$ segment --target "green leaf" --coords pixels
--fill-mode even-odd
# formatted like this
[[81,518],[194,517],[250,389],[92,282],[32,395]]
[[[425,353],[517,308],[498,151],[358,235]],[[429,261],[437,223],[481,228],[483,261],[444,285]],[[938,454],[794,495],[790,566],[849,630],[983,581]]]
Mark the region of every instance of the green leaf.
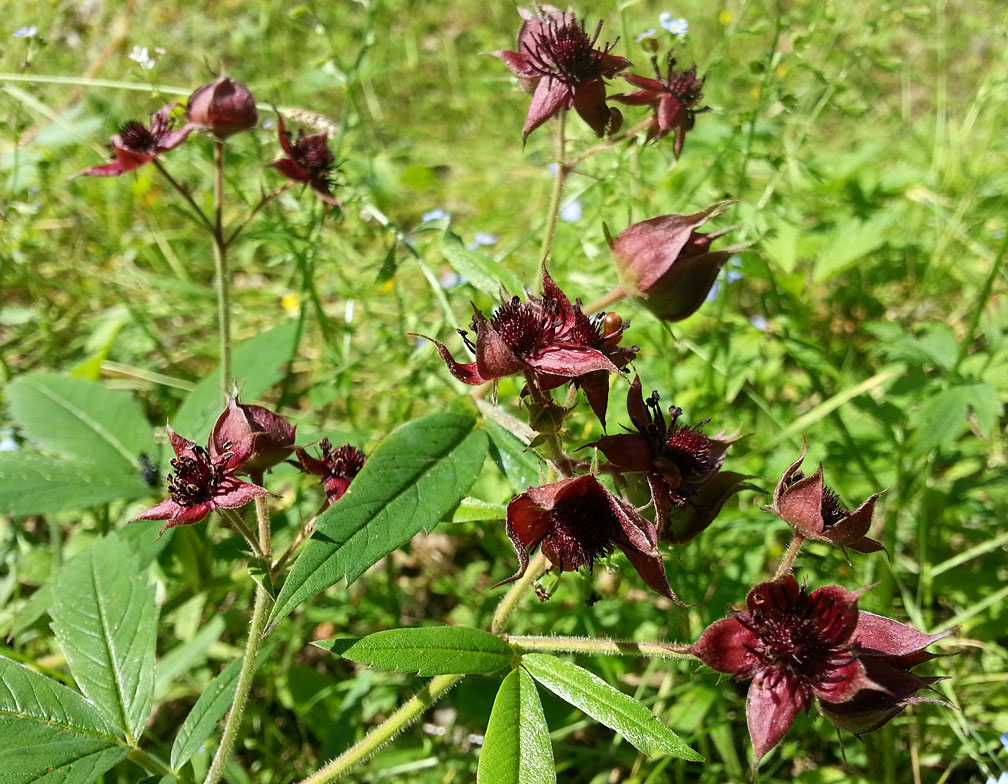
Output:
[[27,784],[44,780],[48,784],[88,784],[127,756],[130,750],[117,739],[113,727],[99,710],[78,693],[5,657],[0,657],[0,735],[0,770],[4,784]]
[[520,439],[492,420],[486,419],[483,424],[492,442],[491,455],[494,461],[516,491],[523,492],[529,487],[539,484],[548,473],[546,464],[532,448],[525,446]]
[[824,282],[852,267],[857,261],[881,247],[886,243],[892,224],[900,217],[899,213],[888,211],[879,213],[867,221],[856,219],[845,219],[834,229],[826,246],[819,254],[814,266],[813,278],[816,283]]
[[18,377],[7,386],[5,393],[12,419],[21,427],[28,438],[37,443],[41,451],[59,455],[75,462],[100,465],[123,474],[132,475],[138,473],[137,462],[141,453],[153,454],[156,450],[150,426],[140,405],[128,393],[110,390],[98,384],[78,378],[47,372],[37,372]]
[[139,469],[134,467],[125,473],[122,463],[107,465],[70,461],[26,450],[12,452],[0,452],[0,514],[20,515],[39,514],[65,510],[86,508],[115,500],[143,497],[152,491],[140,478]]
[[[283,378],[285,367],[297,349],[294,343],[298,326],[296,321],[289,321],[244,342],[237,346],[232,356],[232,372],[240,390],[243,402],[250,402]],[[188,439],[201,443],[206,443],[214,424],[224,407],[219,373],[216,368],[195,386],[172,417],[170,422],[174,430]]]
[[374,668],[414,673],[424,676],[448,674],[487,674],[506,667],[513,661],[514,651],[500,638],[488,632],[468,627],[439,626],[441,627],[395,629],[374,633],[362,638],[349,638],[320,641],[316,645],[351,660]]
[[451,522],[456,523],[495,520],[503,520],[506,516],[506,506],[502,504],[495,504],[470,497],[466,497],[460,503],[453,513]]
[[199,698],[184,721],[177,734],[171,750],[170,763],[172,769],[177,771],[181,766],[188,762],[210,735],[233,701],[242,662],[240,658],[233,661],[218,675],[213,679]]
[[92,547],[72,560],[62,569],[56,584],[55,602],[50,612],[54,634],[65,655],[72,674],[83,692],[133,741],[138,738],[149,715],[153,697],[157,612],[154,602],[154,589],[136,569],[135,560],[113,533],[96,541]]
[[522,659],[522,664],[535,679],[563,699],[598,721],[621,734],[640,751],[649,756],[662,752],[691,761],[703,761],[702,757],[685,744],[679,737],[655,717],[645,706],[606,683],[597,676],[571,662],[564,661],[552,656],[540,654],[526,654]]
[[421,418],[398,428],[380,444],[343,497],[319,517],[315,531],[296,562],[280,593],[270,619],[271,625],[306,600],[343,579],[350,583],[384,556],[404,544],[423,528],[432,529],[465,495],[480,472],[487,450],[487,437],[483,430],[474,429],[476,419],[464,415],[441,413]]
[[472,285],[497,300],[501,295],[501,285],[508,293],[517,294],[522,288],[517,278],[500,263],[483,253],[466,248],[459,237],[447,228],[442,239],[442,253],[454,271],[466,279]]
[[557,780],[549,733],[535,684],[525,669],[517,668],[505,677],[495,699],[479,759],[477,773],[477,784],[551,784]]

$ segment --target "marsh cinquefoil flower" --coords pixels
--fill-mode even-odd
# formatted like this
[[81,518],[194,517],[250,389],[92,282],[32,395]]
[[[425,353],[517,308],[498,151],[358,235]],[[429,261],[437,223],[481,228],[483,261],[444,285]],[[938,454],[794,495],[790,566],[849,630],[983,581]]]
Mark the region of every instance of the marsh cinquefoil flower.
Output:
[[341,206],[332,192],[332,177],[335,166],[335,157],[328,146],[326,133],[319,133],[306,136],[301,130],[292,142],[290,133],[286,130],[283,118],[278,116],[279,143],[286,156],[268,164],[289,180],[306,184],[313,190],[318,197],[328,204],[336,206]]
[[228,394],[225,409],[218,418],[211,433],[208,449],[212,460],[230,449],[229,445],[241,443],[246,440],[250,442],[247,457],[241,464],[235,466],[236,472],[244,474],[259,473],[276,465],[290,455],[294,448],[295,433],[296,429],[287,419],[261,406],[242,403],[236,394]]
[[691,315],[702,305],[715,282],[721,268],[729,257],[743,249],[739,246],[732,246],[720,251],[710,251],[711,242],[729,230],[702,235],[696,230],[710,218],[721,214],[730,202],[721,202],[706,209],[689,215],[669,214],[639,222],[622,231],[611,244],[622,284],[626,293],[639,297],[643,305],[659,318],[668,321],[679,321]]
[[674,131],[673,153],[677,160],[680,156],[686,133],[694,127],[696,114],[708,111],[709,107],[695,108],[703,98],[702,89],[704,79],[698,78],[695,64],[689,69],[675,70],[676,59],[669,52],[666,75],[662,76],[656,57],[651,60],[655,75],[654,79],[628,73],[622,74],[623,78],[639,89],[633,92],[612,96],[612,100],[629,105],[648,105],[653,107],[654,115],[652,124],[648,131],[648,139],[661,139]]
[[464,330],[459,330],[467,346],[475,355],[475,362],[458,363],[443,343],[429,338],[456,379],[468,384],[477,385],[507,376],[529,372],[536,374],[544,388],[556,387],[565,382],[597,371],[618,372],[620,368],[609,356],[613,353],[621,363],[624,358],[618,353],[618,335],[604,335],[604,319],[591,319],[583,314],[578,303],[571,303],[543,266],[542,275],[542,296],[527,295],[525,303],[517,296],[503,300],[489,320],[474,305],[474,316],[469,328],[476,333],[475,345]]
[[366,458],[363,452],[348,443],[334,449],[328,438],[323,438],[319,443],[321,451],[321,458],[312,457],[303,447],[295,447],[295,453],[298,459],[297,466],[307,473],[321,477],[324,490],[326,494],[326,501],[323,505],[323,509],[339,500],[345,493],[366,462]]
[[783,474],[774,491],[772,506],[764,508],[788,523],[796,533],[810,540],[827,542],[839,547],[847,547],[858,552],[867,553],[883,550],[883,544],[866,536],[872,522],[876,502],[883,492],[875,493],[864,501],[853,511],[849,511],[840,505],[838,497],[823,481],[823,468],[821,462],[814,474],[806,477],[799,470],[806,454],[806,447],[803,443],[801,455]]
[[594,48],[601,30],[601,21],[591,37],[572,11],[562,12],[553,6],[540,6],[534,11],[518,10],[524,21],[518,34],[517,51],[501,50],[489,53],[499,58],[534,92],[522,133],[524,139],[545,122],[565,109],[574,108],[598,136],[619,130],[620,114],[606,105],[606,86],[603,80],[630,66],[630,60],[610,54],[615,43],[606,45],[604,49]]
[[613,495],[592,473],[537,487],[532,487],[509,502],[505,529],[519,557],[519,571],[504,583],[517,579],[526,571],[529,561],[529,551],[538,546],[553,565],[563,571],[574,571],[585,565],[591,569],[596,561],[611,554],[615,548],[621,549],[647,585],[663,596],[679,601],[668,584],[663,562],[657,548],[657,532],[653,524],[639,515],[631,505]]
[[[593,443],[619,471],[645,473],[654,504],[657,527],[664,537],[677,541],[686,541],[702,531],[715,517],[724,503],[741,485],[744,477],[730,472],[719,474],[727,449],[737,440],[736,436],[707,436],[701,430],[708,420],[694,426],[677,424],[683,410],[674,406],[669,408],[670,422],[666,422],[660,406],[658,393],[654,392],[644,401],[640,377],[635,377],[627,394],[627,410],[635,432],[604,436]],[[670,526],[670,515],[681,510],[683,517]]]
[[112,137],[110,147],[115,157],[111,163],[87,169],[73,176],[117,176],[134,170],[151,161],[160,154],[173,149],[183,143],[198,126],[192,123],[187,123],[177,130],[172,130],[171,112],[178,104],[173,103],[165,106],[153,114],[149,128],[137,121],[127,122],[118,133]]
[[208,129],[218,138],[223,139],[241,131],[254,127],[258,121],[258,114],[255,100],[246,85],[222,76],[214,81],[198,88],[193,92],[188,100],[186,114],[190,121]]
[[880,727],[910,703],[935,700],[915,696],[917,690],[928,687],[936,679],[914,676],[909,669],[936,656],[923,649],[951,632],[929,635],[891,619],[858,610],[857,602],[866,589],[852,592],[834,584],[810,592],[790,575],[755,586],[746,597],[746,611],[731,611],[730,616],[709,626],[689,650],[715,671],[753,680],[747,698],[747,723],[757,762],[782,739],[800,711],[810,709],[815,701],[834,724],[859,734]]
[[256,498],[271,495],[265,488],[236,479],[235,473],[250,454],[252,440],[246,439],[233,444],[223,444],[225,448],[214,456],[206,449],[178,435],[169,425],[167,431],[176,457],[170,462],[173,469],[167,476],[169,498],[135,516],[132,520],[166,520],[159,534],[173,527],[196,524],[216,509],[242,507]]

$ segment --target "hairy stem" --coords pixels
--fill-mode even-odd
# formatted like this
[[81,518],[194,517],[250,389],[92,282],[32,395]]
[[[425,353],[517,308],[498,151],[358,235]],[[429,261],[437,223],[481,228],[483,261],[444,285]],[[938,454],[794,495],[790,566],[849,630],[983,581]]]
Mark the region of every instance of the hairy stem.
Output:
[[593,655],[627,655],[666,659],[685,658],[696,658],[688,652],[690,646],[659,642],[628,642],[603,639],[551,636],[514,636],[502,635],[503,639],[522,653],[539,651],[577,653]]
[[611,147],[623,141],[629,140],[641,132],[653,125],[653,117],[649,116],[636,125],[625,133],[610,137],[590,148],[569,162],[568,168],[572,169],[584,160],[591,156]]
[[570,170],[565,161],[565,126],[566,110],[561,110],[557,117],[555,144],[555,156],[556,174],[547,215],[546,227],[541,246],[540,257],[544,264],[550,254],[560,209],[560,205],[567,177]]
[[[574,472],[574,463],[564,450],[559,433],[559,427],[552,428],[547,431],[538,433],[543,437],[547,452],[547,456],[556,467],[558,475],[562,478],[570,478]],[[530,371],[525,371],[525,377],[530,396],[535,404],[545,411],[555,405],[549,393],[541,390],[536,380],[535,374]]]
[[[252,549],[255,556],[260,559],[264,558],[264,554],[260,540],[258,540],[252,530],[234,509],[221,508],[217,510],[221,516],[228,524],[231,528],[244,537]],[[257,508],[260,499],[257,498]]]
[[221,741],[203,784],[218,784],[223,774],[224,768],[231,756],[238,734],[245,707],[247,702],[255,669],[256,660],[270,607],[272,602],[264,589],[257,585],[251,622],[242,665],[239,675],[235,697],[228,715]]
[[787,575],[790,571],[797,556],[806,538],[800,534],[796,534],[774,577],[775,580]]
[[232,378],[231,360],[230,313],[230,289],[229,272],[227,266],[227,243],[224,238],[222,220],[223,202],[224,160],[225,145],[223,141],[214,138],[215,179],[214,184],[214,221],[212,229],[217,285],[220,366],[220,386],[226,393]]
[[127,758],[143,768],[150,773],[159,776],[174,776],[174,773],[168,765],[158,758],[147,752],[139,748],[133,748],[129,753]]
[[625,298],[627,295],[623,288],[619,286],[588,305],[582,308],[582,312],[586,315],[591,315],[600,312],[610,305]]
[[546,563],[546,558],[540,550],[529,563],[524,574],[516,581],[497,607],[491,622],[490,629],[492,633],[499,634],[516,607],[519,601],[535,580],[545,571]]

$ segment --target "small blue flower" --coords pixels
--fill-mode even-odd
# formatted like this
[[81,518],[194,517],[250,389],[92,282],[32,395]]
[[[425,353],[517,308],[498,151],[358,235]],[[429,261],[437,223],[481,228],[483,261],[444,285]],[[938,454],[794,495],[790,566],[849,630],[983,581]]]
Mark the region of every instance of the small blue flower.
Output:
[[713,285],[707,295],[705,301],[708,302],[713,302],[717,298],[720,289],[720,285],[718,281],[715,281]]
[[684,35],[688,33],[689,25],[688,20],[684,18],[672,18],[671,12],[662,12],[659,17],[659,21],[662,28],[673,34]]
[[421,217],[423,222],[426,222],[436,220],[450,220],[452,215],[441,208],[436,208],[424,213]]
[[758,331],[764,332],[767,330],[768,322],[764,317],[756,315],[750,318],[750,322]]
[[1007,752],[1008,750],[1008,732],[1006,732],[1001,735],[1000,740],[1004,747]]
[[38,28],[33,25],[29,26],[23,27],[12,33],[13,37],[24,38],[30,38],[35,37],[38,33]]
[[583,211],[582,203],[579,200],[575,199],[568,202],[561,208],[560,215],[561,220],[568,222],[575,222],[581,219]]
[[647,38],[653,37],[658,30],[655,28],[651,28],[640,33],[634,39],[637,43]]
[[988,777],[985,782],[985,784],[1008,784],[1008,772],[1002,772],[1000,776],[996,779],[992,777]]
[[451,288],[467,282],[467,279],[463,276],[455,272],[449,271],[441,274],[439,281],[440,285],[445,289]]
[[494,234],[486,232],[476,232],[473,239],[468,245],[469,250],[474,250],[482,246],[494,246],[498,241],[498,236]]

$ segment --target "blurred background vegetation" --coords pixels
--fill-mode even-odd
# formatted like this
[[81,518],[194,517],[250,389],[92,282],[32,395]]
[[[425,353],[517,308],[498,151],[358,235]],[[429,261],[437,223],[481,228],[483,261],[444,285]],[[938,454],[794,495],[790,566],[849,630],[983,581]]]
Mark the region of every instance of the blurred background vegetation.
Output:
[[[567,293],[593,302],[617,284],[602,225],[616,233],[636,220],[738,200],[713,229],[738,224],[729,239],[754,246],[725,267],[714,296],[694,317],[669,329],[632,302],[614,308],[634,323],[624,340],[642,347],[634,369],[692,422],[711,417],[708,431],[744,429],[725,466],[754,478],[703,536],[670,555],[670,583],[694,607],[682,612],[644,592],[634,574],[598,568],[593,581],[566,574],[549,603],[529,599],[512,622],[513,631],[689,641],[773,570],[789,541],[787,528],[758,509],[803,442],[847,505],[886,487],[879,511],[890,559],[808,547],[796,566],[810,584],[876,585],[861,606],[932,630],[959,629],[930,672],[953,676],[936,687],[960,712],[923,705],[861,742],[848,736],[841,747],[826,721],[802,717],[759,773],[762,781],[980,781],[1008,767],[998,735],[1008,730],[1008,652],[1004,403],[1008,394],[1008,303],[1005,293],[1008,80],[1008,12],[1002,2],[679,1],[676,6],[628,0],[575,9],[646,76],[651,42],[698,66],[710,112],[700,115],[677,163],[668,144],[623,144],[586,160],[571,180],[550,269]],[[467,402],[431,346],[405,335],[420,331],[462,349],[453,331],[492,300],[456,276],[440,252],[445,219],[466,244],[484,233],[482,250],[535,290],[539,245],[552,181],[550,128],[519,138],[528,102],[501,61],[480,54],[512,47],[520,19],[511,3],[409,1],[159,3],[64,1],[10,6],[0,36],[0,359],[4,384],[31,370],[56,368],[133,392],[160,428],[192,385],[215,367],[216,319],[211,248],[152,166],[115,180],[66,178],[103,160],[110,134],[223,72],[251,87],[267,125],[229,143],[230,215],[278,185],[274,104],[294,127],[328,131],[341,165],[337,191],[345,210],[325,216],[313,195],[295,188],[261,213],[235,251],[235,335],[239,342],[278,324],[296,323],[303,334],[286,376],[262,397],[298,421],[302,443],[326,432],[369,448],[411,416]],[[312,639],[426,622],[485,624],[516,561],[498,520],[445,524],[392,555],[349,588],[337,587],[279,626],[259,675],[231,782],[291,782],[350,744],[422,683],[417,678],[363,670],[306,644]],[[637,694],[708,759],[705,765],[645,758],[584,716],[543,694],[561,781],[727,781],[747,778],[744,688],[685,664],[599,658],[580,662],[628,693]],[[157,710],[149,736],[166,744],[204,685],[242,646],[253,583],[239,566],[238,544],[212,525],[174,531],[153,550],[143,530],[126,529],[150,555],[162,605]],[[140,501],[48,515],[0,518],[0,628],[13,656],[61,671],[39,594],[67,557],[144,506]],[[353,780],[468,781],[491,706],[487,679],[473,676]],[[277,538],[287,542],[318,505],[314,490],[282,467],[273,477]],[[207,208],[212,195],[212,145],[196,137],[163,160]],[[501,505],[517,490],[489,463],[472,496]],[[614,381],[608,431],[625,424],[625,382]],[[583,406],[573,440],[592,441],[601,431]],[[688,36],[671,35],[658,24],[662,10],[689,21]],[[13,420],[0,410],[4,449],[25,445]],[[594,144],[590,130],[568,123],[574,151]],[[519,390],[503,382],[499,398],[508,405]],[[146,46],[150,70],[129,56]],[[624,106],[628,126],[643,116]],[[130,781],[127,767],[106,781]]]

